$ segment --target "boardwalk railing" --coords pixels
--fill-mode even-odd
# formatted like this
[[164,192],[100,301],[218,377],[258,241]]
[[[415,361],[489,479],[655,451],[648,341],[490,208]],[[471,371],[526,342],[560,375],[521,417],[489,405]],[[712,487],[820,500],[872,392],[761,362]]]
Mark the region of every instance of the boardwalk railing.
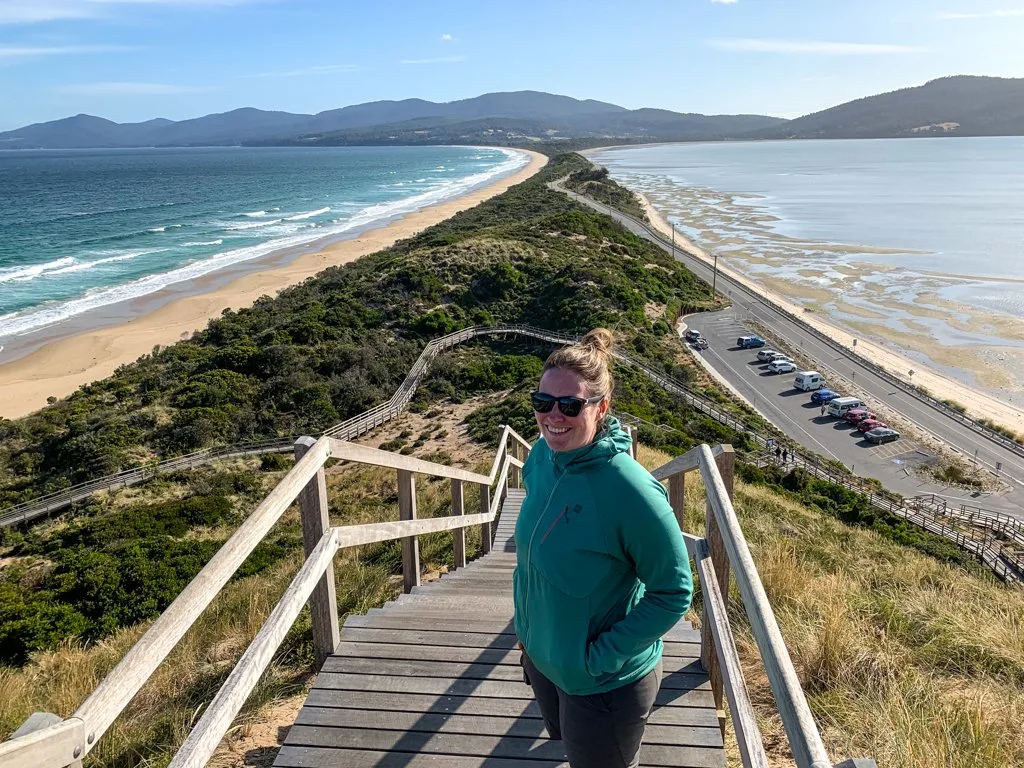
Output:
[[[731,446],[721,445],[712,449],[703,444],[653,471],[654,477],[669,484],[669,498],[699,576],[704,605],[701,626],[701,661],[709,675],[718,709],[728,702],[743,768],[768,768],[769,764],[744,679],[727,612],[730,574],[734,574],[744,607],[797,768],[829,768],[833,766],[811,712],[732,505],[732,498],[736,456]],[[699,538],[684,531],[686,474],[699,470],[704,486],[707,505],[704,537]],[[862,759],[839,762],[842,767],[874,768],[874,760]]]
[[[252,443],[243,443],[221,448],[203,450],[95,479],[0,510],[0,527],[22,524],[69,506],[98,492],[117,489],[145,482],[158,474],[192,468],[212,461],[271,453],[292,452],[294,438],[280,438]],[[436,356],[462,343],[479,337],[517,335],[558,344],[573,343],[581,337],[523,325],[510,324],[494,326],[477,326],[464,329],[428,342],[402,383],[388,401],[325,430],[324,435],[344,440],[352,440],[392,420],[405,409]],[[621,353],[616,353],[616,357],[626,363],[636,365],[661,384],[682,397],[688,405],[731,427],[742,431],[747,428],[739,421],[706,398],[691,391],[684,385],[658,373],[645,364]]]
[[[253,443],[245,443],[218,449],[208,449],[95,480],[9,508],[0,513],[0,527],[20,524],[66,507],[99,491],[115,489],[141,483],[160,473],[186,469],[217,460],[278,452],[291,452],[294,441],[289,438]],[[388,401],[325,431],[323,435],[345,440],[352,440],[397,417],[407,407],[435,356],[462,343],[483,336],[520,336],[556,344],[571,344],[581,337],[520,324],[494,326],[474,326],[433,340],[428,343],[400,386]],[[945,526],[920,523],[920,510],[909,509],[902,501],[880,493],[869,483],[853,476],[842,475],[812,458],[790,450],[791,462],[820,479],[824,479],[865,495],[873,507],[896,515],[941,535],[978,556],[1004,581],[1024,583],[1024,554],[1006,554],[995,539],[980,546],[973,542],[965,546],[957,535],[947,535]],[[758,448],[766,450],[772,446],[774,438],[756,432],[709,399],[691,390],[683,383],[616,349],[613,354],[620,362],[635,366],[666,390],[678,396],[690,407],[747,436]],[[977,516],[976,525],[985,526],[985,518]]]
[[[739,290],[793,322],[825,344],[873,372],[880,377],[952,419],[964,425],[993,442],[1020,456],[1024,456],[1024,445],[987,426],[925,392],[857,352],[842,346],[832,338],[790,311],[749,287],[743,281],[733,281]],[[587,197],[588,204],[610,215],[621,216],[644,230],[664,247],[670,247],[710,266],[698,256],[682,247],[678,242],[673,242],[653,226],[630,215]],[[559,190],[566,193],[579,194],[552,183]]]
[[[314,650],[321,664],[340,643],[332,558],[340,548],[402,539],[404,592],[409,593],[420,583],[418,535],[452,530],[455,567],[466,565],[464,532],[467,527],[481,525],[483,552],[490,550],[491,530],[509,488],[521,485],[521,466],[531,446],[510,428],[505,426],[489,474],[484,475],[345,442],[329,436],[300,438],[295,445],[296,465],[139,640],[78,710],[65,721],[39,712],[21,729],[22,735],[0,744],[0,764],[6,768],[62,768],[79,765],[287,508],[298,498],[306,559],[286,591],[172,759],[170,768],[199,768],[206,765],[270,663],[305,603],[310,604]],[[682,522],[686,473],[699,470],[705,483],[708,511],[705,537],[683,534],[703,587],[702,663],[709,672],[718,709],[728,700],[744,766],[766,768],[768,763],[745,684],[731,630],[726,601],[730,572],[734,574],[798,768],[832,768],[730,501],[736,457],[730,446],[702,446],[654,471],[657,478],[668,481],[673,508]],[[330,458],[398,470],[399,521],[334,527],[329,524],[324,466]],[[416,474],[451,480],[451,516],[417,520],[415,482]],[[480,512],[465,515],[463,483],[480,486]],[[873,761],[856,761],[859,766],[874,766]]]
[[[456,568],[466,565],[465,528],[480,525],[483,553],[490,551],[491,523],[496,519],[509,484],[519,485],[522,463],[531,446],[510,428],[505,426],[489,474],[485,475],[350,443],[329,436],[300,438],[294,445],[297,463],[123,658],[71,717],[0,744],[0,765],[4,768],[58,768],[79,765],[253,550],[295,500],[299,500],[306,560],[248,649],[244,653],[171,762],[172,768],[197,768],[206,764],[270,662],[305,603],[310,602],[314,650],[321,663],[339,643],[338,614],[334,591],[333,556],[339,549],[395,539],[402,539],[404,589],[407,593],[420,582],[418,535],[452,530]],[[397,470],[400,521],[335,527],[329,525],[324,465],[330,458]],[[450,479],[452,496],[451,516],[417,520],[415,474]],[[477,484],[480,489],[480,511],[465,515],[463,484]]]

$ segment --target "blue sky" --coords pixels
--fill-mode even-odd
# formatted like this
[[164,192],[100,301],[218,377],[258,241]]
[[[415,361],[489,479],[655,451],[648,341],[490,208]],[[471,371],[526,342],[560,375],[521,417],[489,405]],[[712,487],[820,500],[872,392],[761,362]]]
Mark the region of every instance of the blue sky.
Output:
[[443,102],[501,90],[533,89],[613,102],[631,108],[647,106],[706,113],[761,113],[793,117],[853,99],[955,73],[1024,77],[1024,0],[634,0],[628,3],[605,0],[518,0],[512,4],[462,0],[348,2],[320,0],[0,0],[0,131],[84,112],[123,122],[160,117],[183,119],[245,106],[308,113],[371,100],[416,97]]

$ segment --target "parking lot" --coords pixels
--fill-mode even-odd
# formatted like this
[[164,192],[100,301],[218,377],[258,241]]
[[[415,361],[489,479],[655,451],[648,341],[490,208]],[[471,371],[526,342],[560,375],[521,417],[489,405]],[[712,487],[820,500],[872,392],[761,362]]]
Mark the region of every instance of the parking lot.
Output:
[[[707,350],[694,350],[719,377],[797,443],[820,455],[840,461],[858,475],[878,479],[891,489],[907,495],[937,492],[954,498],[958,492],[917,478],[910,472],[914,467],[937,462],[937,457],[920,442],[905,434],[895,441],[882,444],[870,443],[854,426],[838,418],[821,414],[821,405],[811,402],[812,392],[794,388],[795,372],[776,374],[771,373],[767,362],[757,359],[758,348],[742,349],[737,346],[737,337],[757,334],[729,310],[694,319],[690,326],[701,331],[708,342]],[[860,395],[860,392],[845,392],[842,386],[829,386],[843,395]],[[796,347],[796,371],[805,370]],[[972,494],[966,491],[958,493],[967,501],[972,500]],[[867,399],[869,410],[874,403]]]

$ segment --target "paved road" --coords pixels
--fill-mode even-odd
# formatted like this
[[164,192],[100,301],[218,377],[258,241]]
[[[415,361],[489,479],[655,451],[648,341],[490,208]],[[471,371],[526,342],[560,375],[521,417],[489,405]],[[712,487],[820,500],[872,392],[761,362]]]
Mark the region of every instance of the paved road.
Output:
[[[993,471],[1001,464],[1000,475],[1008,482],[1009,490],[1001,495],[979,499],[968,496],[963,502],[1024,517],[1024,457],[995,443],[909,393],[898,389],[870,369],[806,330],[788,315],[771,307],[753,292],[719,272],[717,276],[717,289],[733,302],[733,313],[741,325],[751,322],[770,329],[777,338],[788,342],[816,363],[815,368],[828,376],[840,375],[855,383],[856,391],[847,392],[882,402],[905,419],[938,438],[949,446]],[[615,210],[594,201],[574,195],[579,201],[615,219],[632,232],[655,243],[668,252],[671,247],[650,233],[642,224]],[[810,425],[792,423],[793,437],[810,450],[832,456],[831,451],[822,450],[821,428],[807,433]],[[709,285],[712,281],[712,268],[696,257],[676,247],[674,256]],[[737,383],[750,382],[750,374],[737,374],[737,365],[725,366],[725,357],[711,356],[708,361],[722,367],[719,373],[728,380],[735,378]],[[942,493],[953,498],[963,498],[964,493],[946,487]],[[767,402],[758,397],[758,409],[765,410]],[[843,435],[847,442],[857,444],[854,438]],[[776,392],[774,401],[781,401],[783,397]],[[858,468],[857,473],[864,474],[863,468]],[[779,427],[788,431],[783,423]]]
[[[974,495],[970,492],[946,487],[934,482],[927,482],[908,471],[915,465],[924,464],[935,458],[926,446],[907,436],[886,445],[875,445],[863,439],[857,431],[840,420],[821,415],[820,406],[810,403],[810,393],[793,388],[794,374],[774,375],[768,372],[767,364],[757,361],[757,349],[742,350],[735,346],[737,337],[754,332],[742,314],[733,307],[719,312],[694,315],[687,318],[688,326],[700,330],[709,340],[709,348],[699,354],[705,363],[763,415],[795,441],[821,455],[838,460],[860,476],[878,479],[889,489],[907,496],[933,494],[947,497],[951,503],[972,505],[1007,512],[1020,510],[1012,493]],[[835,386],[845,394],[849,387]],[[891,405],[891,397],[884,405]]]

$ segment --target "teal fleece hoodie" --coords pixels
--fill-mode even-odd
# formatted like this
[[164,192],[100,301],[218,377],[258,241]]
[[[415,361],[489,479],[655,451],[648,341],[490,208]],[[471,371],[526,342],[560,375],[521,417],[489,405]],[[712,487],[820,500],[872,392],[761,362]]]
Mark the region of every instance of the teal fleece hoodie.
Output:
[[517,564],[514,574],[515,627],[519,639],[538,671],[566,692],[575,696],[606,692],[640,679],[655,667],[662,656],[662,636],[689,610],[692,594],[692,578],[684,541],[662,485],[628,454],[630,438],[614,418],[609,418],[593,443],[574,451],[553,452],[542,438],[535,444],[522,470],[527,493],[515,529]]

